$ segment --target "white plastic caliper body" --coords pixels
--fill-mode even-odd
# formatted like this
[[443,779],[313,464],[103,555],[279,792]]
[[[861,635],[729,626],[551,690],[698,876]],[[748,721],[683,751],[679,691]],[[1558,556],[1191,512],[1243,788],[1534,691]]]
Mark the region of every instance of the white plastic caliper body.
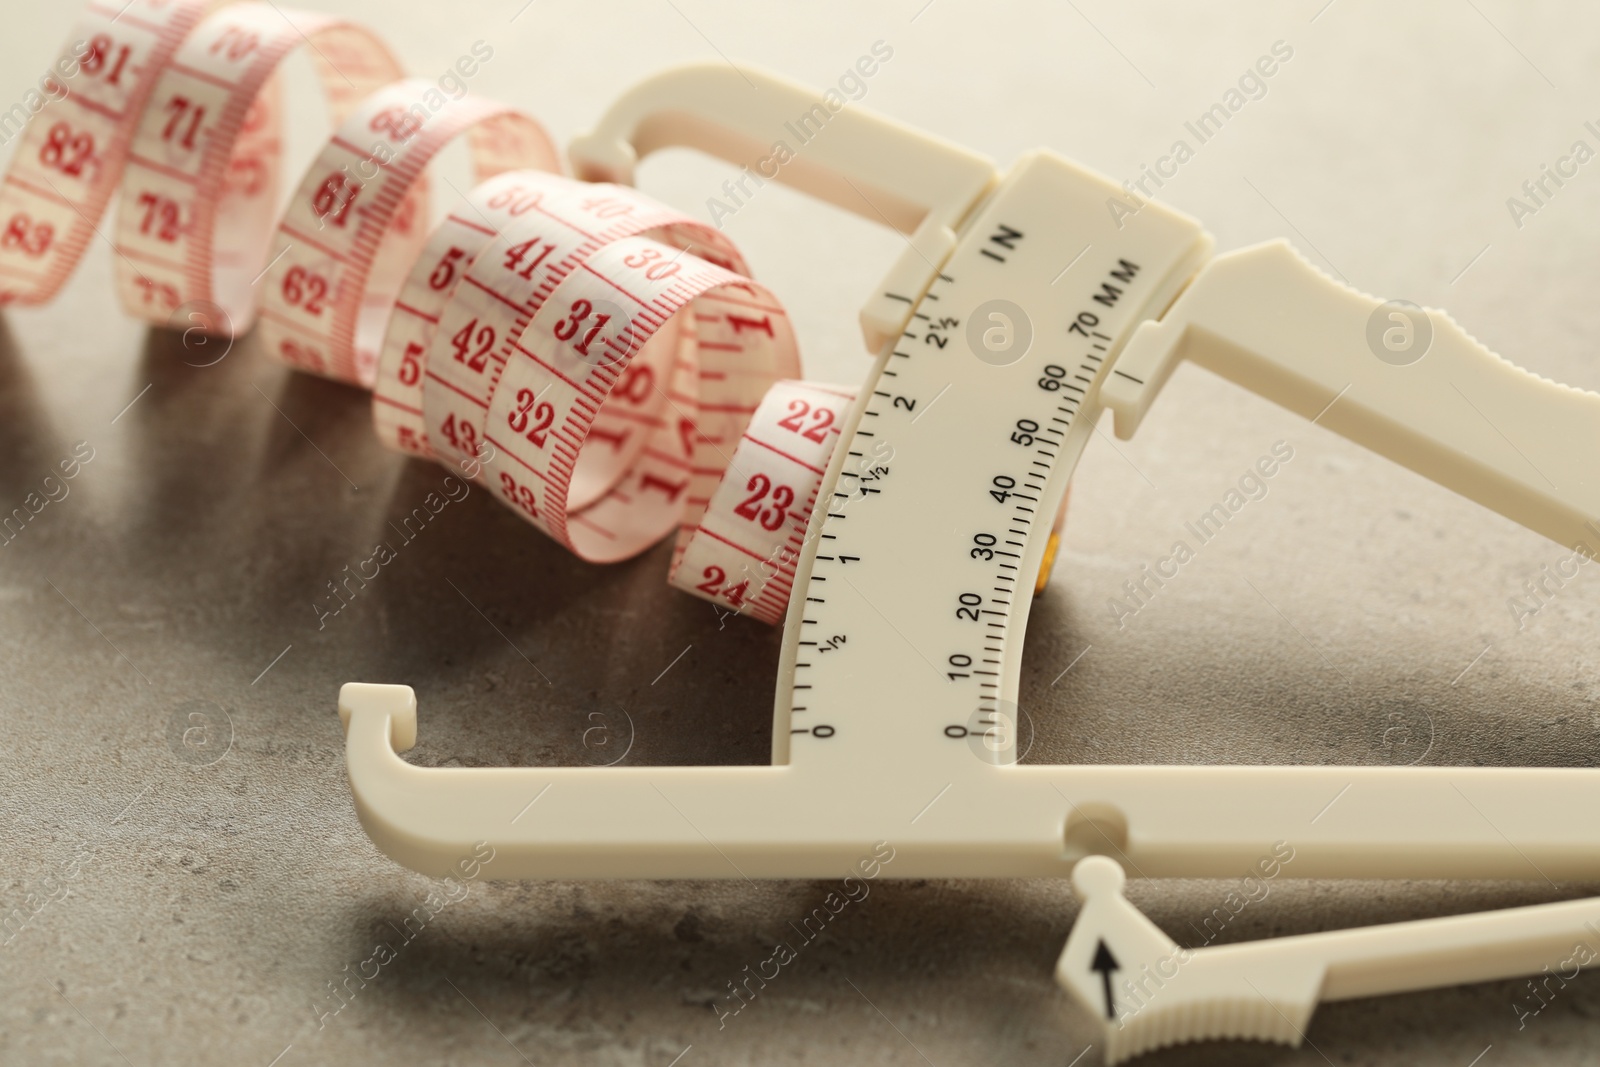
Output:
[[[398,758],[416,739],[416,698],[407,686],[349,684],[341,692],[352,791],[361,821],[380,848],[417,871],[440,873],[481,840],[495,845],[494,878],[822,877],[847,867],[880,841],[894,846],[893,877],[1064,877],[1086,855],[1105,852],[1146,877],[1232,876],[1290,839],[1298,877],[1597,877],[1600,859],[1600,773],[1589,769],[1018,765],[1007,710],[1016,701],[1024,626],[1049,527],[1079,456],[1105,405],[1129,433],[1178,358],[1191,358],[1572,547],[1600,512],[1600,398],[1536,379],[1485,351],[1439,313],[1427,313],[1431,349],[1410,365],[1374,358],[1365,331],[1382,303],[1333,283],[1275,244],[1226,256],[1205,267],[1211,240],[1194,220],[1154,202],[1119,223],[1106,208],[1116,184],[1048,151],[1027,155],[1001,177],[985,159],[847,105],[776,177],[907,234],[908,248],[862,315],[876,358],[844,424],[797,567],[775,704],[772,766],[422,769]],[[755,71],[703,65],[660,74],[627,93],[572,153],[580,175],[626,182],[639,156],[668,145],[688,145],[756,167],[792,117],[822,106],[814,93]]]

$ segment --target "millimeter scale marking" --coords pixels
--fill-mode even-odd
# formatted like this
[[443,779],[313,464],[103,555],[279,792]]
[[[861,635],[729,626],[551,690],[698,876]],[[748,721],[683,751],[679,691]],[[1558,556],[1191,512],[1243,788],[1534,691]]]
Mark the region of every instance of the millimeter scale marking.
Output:
[[[1105,205],[1121,190],[1109,180],[1048,152],[1030,154],[1000,179],[986,159],[848,107],[783,179],[908,233],[908,249],[862,314],[877,357],[843,427],[797,567],[775,704],[771,767],[423,769],[396,756],[416,740],[416,699],[408,687],[350,684],[341,692],[352,794],[366,830],[389,855],[427,874],[442,871],[481,839],[498,850],[493,877],[824,877],[846,868],[879,840],[894,844],[893,877],[1062,877],[1085,855],[1102,851],[1149,877],[1232,877],[1284,840],[1295,843],[1295,877],[1592,877],[1600,873],[1600,827],[1549,812],[1600,809],[1600,772],[1592,769],[1018,765],[1005,717],[1017,696],[1023,630],[1051,519],[1105,405],[1129,434],[1178,359],[1190,358],[1561,541],[1600,513],[1600,482],[1558,453],[1600,454],[1600,398],[1536,379],[1491,355],[1440,314],[1418,379],[1395,387],[1397,368],[1371,357],[1360,331],[1379,302],[1308,271],[1285,246],[1265,245],[1206,263],[1211,240],[1194,220],[1154,202],[1119,220]],[[662,74],[627,93],[572,153],[581,175],[626,181],[638,156],[633,144],[696,146],[739,162],[814,98],[802,88],[762,74],[759,94],[725,70],[699,66]],[[1440,374],[1461,377],[1473,397],[1496,397],[1495,420],[1545,419],[1549,431],[1532,456],[1562,488],[1547,487],[1457,417],[1405,421],[1418,393],[1437,394]],[[1031,342],[986,361],[969,331],[1030,330]],[[1263,316],[1235,284],[1241,277],[1264,286],[1263,304],[1296,312]],[[548,787],[544,800],[511,826],[528,797]]]

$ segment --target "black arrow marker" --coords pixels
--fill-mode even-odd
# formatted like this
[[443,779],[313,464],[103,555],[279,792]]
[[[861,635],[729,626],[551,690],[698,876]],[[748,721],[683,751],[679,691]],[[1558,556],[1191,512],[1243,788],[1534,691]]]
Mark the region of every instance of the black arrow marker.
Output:
[[1102,938],[1098,943],[1094,957],[1090,965],[1091,969],[1101,973],[1104,989],[1106,1005],[1106,1015],[1108,1019],[1116,1019],[1112,981],[1112,973],[1119,969],[1119,963]]

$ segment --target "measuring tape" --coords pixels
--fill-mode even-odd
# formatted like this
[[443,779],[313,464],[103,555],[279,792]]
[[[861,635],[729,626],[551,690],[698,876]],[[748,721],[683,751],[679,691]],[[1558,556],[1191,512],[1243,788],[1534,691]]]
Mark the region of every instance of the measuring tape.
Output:
[[[1130,435],[1179,360],[1191,359],[1571,547],[1600,542],[1600,397],[1536,378],[1487,351],[1440,312],[1425,312],[1431,336],[1425,358],[1402,365],[1373,357],[1366,330],[1385,304],[1327,279],[1280,241],[1211,258],[1211,240],[1196,221],[1154,201],[1119,219],[1105,209],[1119,185],[1048,151],[1029,154],[1003,175],[982,157],[847,106],[778,178],[904,234],[908,247],[861,313],[874,360],[865,386],[845,412],[795,568],[775,703],[772,767],[420,768],[398,758],[417,739],[416,696],[407,686],[348,683],[339,694],[352,795],[364,828],[385,852],[421,872],[441,872],[479,840],[494,842],[497,878],[823,878],[888,842],[894,877],[1060,877],[1082,867],[1086,905],[1058,971],[1063,984],[1115,1029],[1128,1022],[1125,986],[1167,947],[1112,905],[1123,867],[1149,877],[1232,877],[1292,841],[1294,877],[1453,878],[1591,878],[1600,873],[1600,828],[1550,813],[1600,808],[1600,772],[1593,769],[1017,765],[1014,723],[1028,594],[1050,548],[1049,531],[1081,452],[1107,408]],[[807,113],[819,97],[773,76],[715,65],[671,70],[629,90],[570,152],[580,175],[626,183],[642,154],[680,144],[757,167],[790,115]],[[1326,943],[1260,950],[1265,961],[1296,953],[1343,976],[1329,994],[1385,987],[1370,976],[1445,946],[1439,959],[1516,943],[1491,970],[1426,970],[1433,984],[1524,967],[1541,946],[1581,934],[1577,907],[1554,913],[1501,912],[1492,922],[1396,931],[1392,957],[1361,962]],[[1116,1053],[1220,1033],[1298,1041],[1300,1032],[1198,977],[1157,1005]],[[1262,976],[1264,996],[1301,1006],[1317,992],[1282,969],[1257,972],[1202,953],[1194,974]]]
[[[805,526],[852,391],[802,385],[793,328],[775,295],[749,280],[745,259],[720,232],[623,186],[587,184],[560,176],[560,155],[541,126],[517,108],[406,77],[379,38],[356,23],[254,3],[233,4],[208,15],[197,0],[134,0],[121,9],[91,3],[59,63],[0,189],[0,303],[44,303],[74,268],[119,183],[121,194],[113,234],[119,295],[130,314],[161,325],[178,316],[208,332],[233,334],[258,320],[263,345],[291,367],[374,390],[374,427],[389,448],[459,466],[533,524],[590,562],[622,561],[675,534],[672,584],[767,623],[782,618]],[[304,47],[313,62],[335,130],[280,210],[283,59]],[[430,231],[428,166],[442,148],[465,138],[479,184]]]
[[421,79],[390,84],[365,99],[346,120],[308,170],[277,227],[264,279],[261,333],[265,345],[293,367],[372,388],[379,352],[399,291],[428,236],[426,165],[439,150],[464,132],[470,135],[474,167],[480,181],[521,166],[558,167],[558,155],[538,125],[505,105],[467,95],[430,117],[423,102],[437,87]]
[[220,306],[240,331],[249,325],[255,304],[253,284],[264,264],[276,206],[281,144],[280,62],[303,46],[308,48],[336,126],[367,95],[404,76],[399,64],[371,32],[342,20],[295,12],[296,23],[270,4],[245,3],[225,8],[201,22],[179,45],[170,61],[156,72],[147,104],[137,119],[123,177],[115,234],[118,289],[129,314],[160,325],[182,304],[200,300]]
[[0,301],[39,305],[54,297],[82,256],[117,185],[158,72],[166,66],[206,9],[203,0],[174,0],[170,3],[140,3],[123,12],[108,4],[92,3],[86,10],[44,84],[49,97],[25,128],[9,170],[0,183]]

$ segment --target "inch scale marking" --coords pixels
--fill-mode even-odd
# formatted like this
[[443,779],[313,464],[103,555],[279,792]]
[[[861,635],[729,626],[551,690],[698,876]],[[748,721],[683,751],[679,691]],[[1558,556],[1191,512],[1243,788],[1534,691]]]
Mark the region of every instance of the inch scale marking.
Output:
[[[798,699],[785,706],[781,686],[775,710],[773,762],[848,759],[844,750],[902,750],[910,733],[929,743],[906,757],[935,765],[982,756],[1002,765],[1015,759],[1015,737],[1003,709],[1014,705],[1030,591],[1043,554],[1043,536],[1100,410],[1097,394],[1118,343],[1139,320],[1159,314],[1210,248],[1193,221],[1154,207],[1119,231],[1102,209],[1109,183],[1060,158],[1042,152],[1021,161],[966,228],[968,238],[935,273],[920,298],[906,305],[906,326],[880,358],[847,431],[850,445],[824,493],[832,502],[808,541],[831,540],[828,552],[802,565],[797,582],[806,586],[783,677],[803,672]],[[836,656],[798,657],[799,631],[849,640]],[[796,705],[828,708],[828,720],[790,721]],[[1064,248],[1087,249],[1068,272],[1060,271]]]

